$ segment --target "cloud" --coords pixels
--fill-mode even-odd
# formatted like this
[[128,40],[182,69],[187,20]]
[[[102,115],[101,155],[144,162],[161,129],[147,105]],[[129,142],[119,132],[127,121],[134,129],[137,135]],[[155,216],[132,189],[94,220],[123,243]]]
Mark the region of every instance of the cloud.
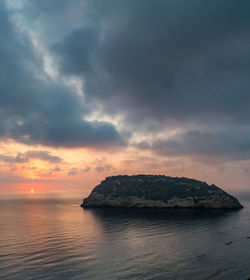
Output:
[[[249,54],[250,3],[246,0],[240,0],[237,4],[231,0],[201,2],[196,0],[186,1],[182,0],[172,1],[110,1],[104,5],[101,1],[91,1],[96,13],[94,17],[89,19],[88,24],[74,29],[63,39],[53,45],[52,50],[58,57],[61,72],[66,75],[74,75],[80,77],[84,82],[84,91],[89,102],[99,100],[109,114],[125,113],[127,121],[133,124],[143,123],[147,120],[185,122],[190,121],[194,122],[209,121],[216,119],[246,122],[250,121],[250,97],[249,93],[250,87],[249,79],[250,69],[248,62]],[[88,9],[85,16],[88,17]]]
[[48,161],[52,163],[61,163],[63,161],[60,157],[52,155],[49,152],[45,151],[29,151],[25,153],[24,156],[25,157],[28,159],[35,158],[40,159],[46,161]]
[[[34,38],[28,36],[14,25],[16,18],[0,3],[0,38],[2,42],[0,50],[0,115],[1,119],[0,132],[1,139],[10,138],[28,144],[37,144],[56,147],[90,147],[101,148],[127,145],[120,128],[125,127],[140,136],[146,136],[154,131],[156,135],[151,142],[147,140],[138,144],[137,148],[151,150],[158,154],[181,157],[220,157],[224,160],[249,159],[250,117],[249,49],[250,5],[249,0],[226,0],[216,1],[180,0],[158,1],[142,0],[128,1],[112,0],[105,2],[97,0],[73,1],[60,0],[25,1],[25,5],[17,13],[30,32],[36,34],[37,41],[41,43],[52,60],[54,69],[59,71],[61,79],[53,79],[45,73],[43,60],[31,42]],[[78,78],[82,82],[84,97],[79,95],[62,80],[65,79]],[[120,117],[116,126],[110,122],[98,120],[92,121],[88,117],[98,109],[98,116]],[[177,126],[182,132],[168,138],[163,135],[173,131]],[[105,163],[95,164],[95,171],[101,172],[107,168]]]
[[[250,88],[249,77],[250,73],[249,58],[250,1],[244,0],[236,1],[228,0],[202,2],[195,0],[145,1],[138,0],[134,1],[110,1],[104,4],[100,1],[84,1],[89,9],[85,9],[85,15],[88,20],[88,24],[79,25],[66,33],[65,37],[52,44],[51,50],[57,59],[61,73],[67,76],[75,76],[82,79],[87,102],[91,104],[100,103],[105,114],[115,115],[123,114],[126,125],[140,134],[147,134],[152,126],[158,134],[164,128],[170,131],[174,126],[181,127],[184,133],[168,140],[156,140],[151,147],[156,153],[174,156],[206,157],[227,160],[249,159],[250,117]],[[141,148],[149,148],[146,140]],[[230,127],[228,131],[223,130],[225,126]],[[95,17],[90,15],[95,11]]]
[[91,169],[91,167],[87,166],[85,168],[81,169],[82,168],[77,168],[75,167],[70,169],[68,173],[68,175],[76,175],[82,173],[88,173]]
[[99,121],[89,121],[84,118],[91,110],[84,103],[82,97],[78,95],[75,91],[60,80],[54,80],[49,77],[44,70],[44,62],[35,46],[31,42],[32,38],[26,37],[27,33],[24,32],[15,25],[15,17],[6,9],[3,0],[0,4],[0,38],[1,42],[0,53],[0,115],[1,119],[0,130],[0,137],[3,139],[10,138],[26,144],[38,144],[55,147],[59,146],[66,147],[83,147],[87,146],[96,147],[100,146],[104,148],[111,145],[120,145],[124,143],[119,133],[111,123]]
[[24,178],[20,176],[10,176],[12,175],[5,176],[1,174],[0,179],[0,183],[25,183],[37,181],[38,180],[33,180],[28,178]]
[[52,171],[59,172],[57,171],[61,171],[61,168],[57,166],[55,166]]
[[0,161],[8,163],[23,163],[28,162],[32,159],[38,159],[52,163],[60,163],[63,161],[60,157],[52,155],[49,152],[45,151],[29,151],[25,153],[19,153],[15,156],[5,155],[0,155]]
[[167,139],[156,139],[151,143],[143,142],[138,144],[137,147],[141,149],[148,149],[161,156],[174,157],[179,157],[186,156],[196,158],[203,161],[213,161],[217,160],[222,161],[234,161],[248,160],[250,157],[250,130],[248,127],[242,128],[241,127],[237,128],[234,127],[229,130],[226,129],[205,131],[197,130],[189,130],[177,133]]
[[95,171],[97,172],[101,172],[108,171],[112,168],[112,165],[107,165],[109,164],[103,166],[99,166],[95,167]]
[[79,173],[79,169],[77,168],[71,168],[68,173],[68,175],[75,175]]
[[83,169],[82,170],[82,171],[87,173],[88,172],[91,170],[91,167],[87,166]]

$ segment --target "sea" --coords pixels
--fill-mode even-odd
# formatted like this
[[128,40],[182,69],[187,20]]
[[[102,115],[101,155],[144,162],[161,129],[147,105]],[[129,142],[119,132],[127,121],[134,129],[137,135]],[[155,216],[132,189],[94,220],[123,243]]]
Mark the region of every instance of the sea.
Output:
[[201,280],[215,279],[226,280],[247,280],[250,275],[250,202],[243,202],[244,208],[240,210],[168,209],[84,209],[80,207],[81,199],[65,200],[54,200],[24,199],[22,200],[0,200],[0,279],[11,280],[35,280],[39,279],[50,280],[54,279],[95,280],[163,280],[167,279],[182,280],[196,279]]

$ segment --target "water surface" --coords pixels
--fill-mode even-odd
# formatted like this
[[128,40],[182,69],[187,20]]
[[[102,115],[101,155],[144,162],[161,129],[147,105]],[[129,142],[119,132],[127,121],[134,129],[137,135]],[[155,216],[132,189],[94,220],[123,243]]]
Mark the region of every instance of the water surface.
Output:
[[250,274],[250,238],[250,209],[249,204],[245,203],[245,208],[238,211],[216,210],[161,210],[91,209],[85,210],[79,207],[80,200],[17,200],[15,201],[0,201],[0,279],[12,280],[19,279],[70,279],[111,280],[116,279],[127,280],[140,279],[147,280],[155,279],[159,280],[164,279],[186,280],[195,279],[201,280],[209,279],[234,280],[246,279]]

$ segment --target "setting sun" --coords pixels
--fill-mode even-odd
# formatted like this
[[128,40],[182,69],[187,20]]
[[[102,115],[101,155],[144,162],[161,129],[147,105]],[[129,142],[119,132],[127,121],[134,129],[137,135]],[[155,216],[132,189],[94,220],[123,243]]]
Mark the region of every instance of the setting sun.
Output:
[[36,191],[32,188],[30,190],[31,195],[32,194]]

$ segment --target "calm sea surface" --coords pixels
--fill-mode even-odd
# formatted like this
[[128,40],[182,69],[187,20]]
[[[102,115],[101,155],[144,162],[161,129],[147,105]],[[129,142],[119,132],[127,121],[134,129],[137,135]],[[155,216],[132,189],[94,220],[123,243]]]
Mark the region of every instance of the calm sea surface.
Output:
[[140,279],[144,280],[155,279],[199,279],[225,279],[236,280],[247,279],[250,274],[250,238],[250,208],[248,203],[244,204],[245,208],[239,211],[207,210],[127,210],[102,209],[84,210],[78,206],[81,201],[63,200],[18,200],[14,201],[0,201],[0,279],[20,280],[33,279],[72,279],[109,280],[116,279],[127,280]]

